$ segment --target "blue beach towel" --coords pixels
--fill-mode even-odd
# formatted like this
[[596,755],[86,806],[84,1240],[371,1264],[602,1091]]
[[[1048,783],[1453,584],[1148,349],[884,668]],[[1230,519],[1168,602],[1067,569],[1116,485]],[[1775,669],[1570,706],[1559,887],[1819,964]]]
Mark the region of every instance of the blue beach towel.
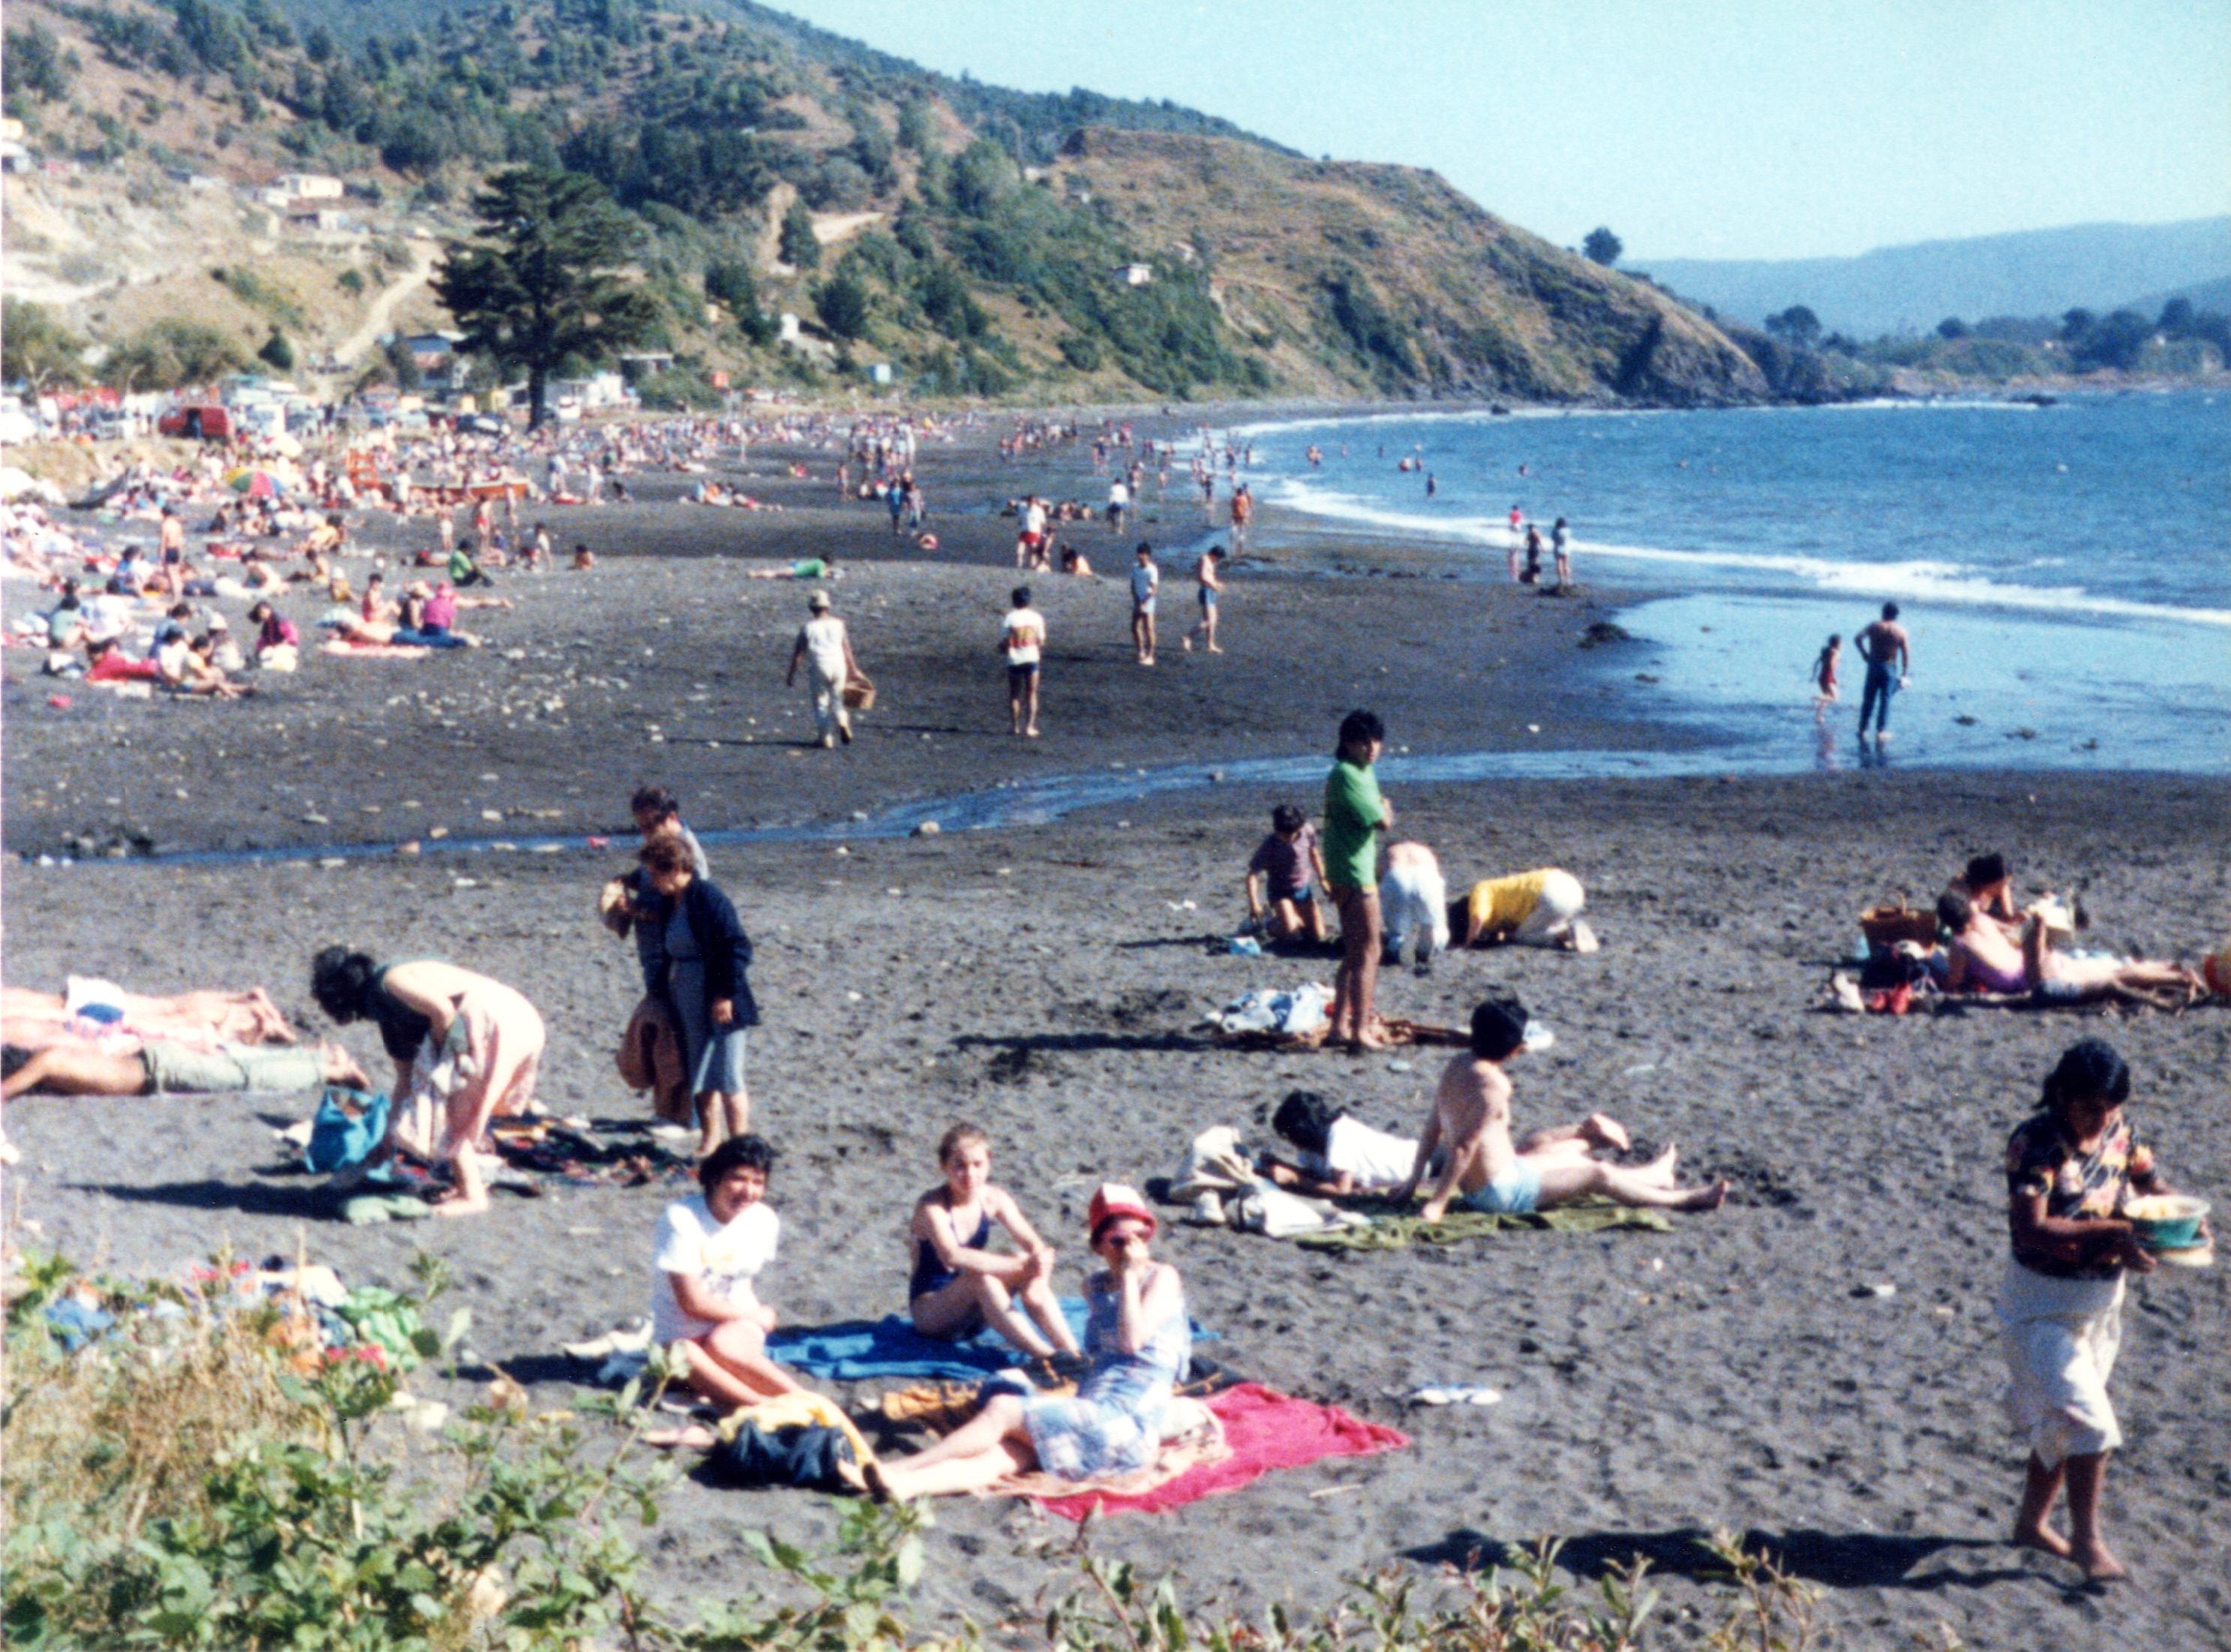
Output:
[[[876,1321],[855,1320],[820,1326],[779,1330],[766,1338],[767,1357],[808,1376],[835,1381],[931,1380],[972,1381],[1022,1364],[1025,1357],[988,1326],[963,1339],[939,1340],[922,1336],[905,1316],[891,1315]],[[1062,1307],[1074,1334],[1082,1339],[1087,1305],[1082,1298],[1063,1298]],[[1213,1335],[1195,1324],[1194,1340],[1210,1340]]]

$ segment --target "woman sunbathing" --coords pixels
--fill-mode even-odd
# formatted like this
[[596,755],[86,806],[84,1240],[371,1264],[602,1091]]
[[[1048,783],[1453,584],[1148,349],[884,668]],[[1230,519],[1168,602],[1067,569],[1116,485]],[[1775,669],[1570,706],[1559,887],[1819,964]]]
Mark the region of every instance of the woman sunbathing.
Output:
[[[915,1207],[909,1232],[915,1260],[909,1291],[912,1319],[917,1330],[932,1338],[957,1338],[988,1323],[1017,1348],[1038,1358],[1079,1352],[1051,1285],[1056,1254],[1035,1232],[1007,1192],[990,1183],[988,1137],[975,1125],[960,1124],[947,1131],[938,1148],[944,1183],[922,1195]],[[994,1224],[1006,1231],[1022,1252],[1007,1255],[989,1249]]]
[[2023,924],[2018,946],[1998,923],[1963,895],[1949,891],[1937,900],[1937,920],[1950,936],[1946,990],[2029,995],[2040,1003],[2075,1004],[2109,998],[2164,1007],[2182,1007],[2208,990],[2199,974],[2183,965],[2157,961],[2077,957],[2054,952],[2042,921],[2033,914]]
[[303,1091],[330,1083],[367,1088],[365,1075],[338,1042],[278,1049],[226,1043],[210,1052],[183,1043],[150,1039],[136,1053],[113,1053],[81,1042],[61,1043],[32,1052],[10,1041],[4,1050],[5,1083],[0,1083],[0,1100],[30,1092],[67,1096],[117,1096]]
[[1107,1267],[1089,1281],[1085,1352],[1090,1364],[1073,1397],[993,1391],[973,1419],[914,1457],[860,1468],[863,1487],[880,1500],[901,1500],[983,1489],[1035,1467],[1065,1480],[1082,1480],[1130,1473],[1150,1466],[1160,1451],[1162,1416],[1190,1359],[1190,1328],[1181,1280],[1174,1267],[1152,1260],[1148,1251],[1157,1219],[1134,1189],[1109,1182],[1097,1189],[1087,1209],[1090,1247]]
[[[81,984],[77,1014],[125,1032],[153,1038],[190,1038],[199,1035],[234,1043],[293,1043],[295,1036],[280,1009],[262,988],[242,990],[198,989],[167,996],[134,994],[97,981]],[[66,1034],[74,1016],[66,995],[10,986],[0,988],[0,1015],[9,1043],[46,1042]],[[50,1028],[51,1037],[37,1036]]]

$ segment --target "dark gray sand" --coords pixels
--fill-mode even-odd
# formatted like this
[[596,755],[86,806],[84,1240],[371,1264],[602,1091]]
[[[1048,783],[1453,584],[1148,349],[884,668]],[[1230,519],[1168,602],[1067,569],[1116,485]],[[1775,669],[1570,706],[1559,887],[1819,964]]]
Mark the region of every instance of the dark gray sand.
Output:
[[[2116,1394],[2129,1439],[2110,1477],[2111,1529],[2135,1581],[2099,1597],[2075,1591],[2068,1567],[2004,1546],[2021,1468],[1995,1400],[2003,1376],[1989,1305],[2005,1257],[2001,1148],[2060,1049],[2084,1032],[2112,1038],[2138,1074],[2133,1114],[2182,1186],[2231,1189],[2231,1015],[1834,1017],[1812,1001],[1859,907],[1892,891],[1924,899],[1971,850],[2003,848],[2023,880],[2083,886],[2099,942],[2189,958],[2221,938],[2227,787],[2212,780],[1888,772],[1771,781],[1389,787],[1404,828],[1436,845],[1453,879],[1557,863],[1587,882],[1601,954],[1481,953],[1381,978],[1387,1011],[1456,1022],[1486,982],[1514,985],[1561,1038],[1515,1070],[1522,1127],[1605,1109],[1737,1189],[1728,1208],[1660,1234],[1519,1235],[1465,1248],[1328,1260],[1287,1244],[1173,1226],[1166,1246],[1234,1370],[1407,1429],[1410,1451],[1284,1474],[1170,1516],[1111,1519],[1090,1539],[1100,1552],[1175,1571],[1193,1604],[1323,1603],[1345,1577],[1390,1564],[1434,1565],[1559,1535],[1577,1572],[1644,1553],[1659,1571],[1668,1642],[1722,1610],[1685,1538],[1711,1526],[1756,1532],[1829,1593],[1822,1610],[1847,1646],[1898,1645],[1947,1625],[1972,1647],[2216,1647],[2231,1616],[2226,1273],[2163,1273],[2134,1285]],[[673,783],[701,826],[805,821],[1030,775],[1322,750],[1341,710],[1372,703],[1417,750],[1650,743],[1576,632],[1609,612],[1439,582],[1245,578],[1228,601],[1229,656],[1129,664],[1116,586],[1036,580],[1052,627],[1044,742],[1009,741],[994,653],[1008,524],[939,522],[958,566],[863,565],[837,591],[883,698],[850,752],[804,751],[805,705],[779,683],[803,588],[741,581],[708,547],[760,559],[887,542],[879,513],[749,515],[670,507],[559,515],[560,543],[592,537],[601,567],[529,582],[518,612],[482,617],[489,650],[422,664],[323,661],[239,706],[113,703],[82,688],[63,715],[8,651],[7,846],[20,852],[126,826],[175,847],[608,829],[640,779]],[[711,859],[758,943],[753,1123],[783,1150],[771,1195],[786,1230],[766,1293],[792,1324],[899,1308],[906,1210],[949,1123],[973,1118],[993,1135],[995,1172],[1061,1248],[1072,1288],[1083,1202],[1097,1180],[1167,1176],[1193,1134],[1310,1084],[1384,1125],[1413,1128],[1440,1054],[1279,1056],[1218,1049],[1193,1024],[1243,988],[1329,976],[1329,964],[1212,956],[1271,793],[1217,787],[1038,826],[909,840],[717,849]],[[641,1314],[660,1190],[503,1195],[486,1218],[359,1229],[315,1221],[271,1133],[307,1103],[30,1099],[10,1109],[11,1237],[122,1272],[165,1272],[216,1249],[307,1251],[353,1281],[403,1284],[418,1248],[446,1256],[475,1318],[472,1349],[558,1404],[571,1380],[558,1346]],[[610,1050],[637,988],[631,950],[596,927],[593,896],[626,845],[602,852],[252,866],[11,866],[4,896],[10,981],[55,988],[73,970],[150,990],[263,981],[310,1033],[307,960],[329,941],[454,959],[519,985],[550,1025],[543,1099],[559,1113],[632,1114]],[[922,1621],[1026,1610],[1074,1576],[1035,1546],[1072,1532],[1026,1505],[961,1500],[939,1506]],[[840,1511],[812,1495],[716,1493],[685,1483],[650,1542],[659,1587],[678,1597],[732,1590],[744,1527],[825,1538]],[[1504,1392],[1491,1409],[1406,1409],[1385,1390],[1477,1381]],[[998,491],[983,464],[932,486],[934,504]],[[1163,614],[1190,623],[1191,590],[1170,568]],[[1081,532],[1104,569],[1129,541]]]

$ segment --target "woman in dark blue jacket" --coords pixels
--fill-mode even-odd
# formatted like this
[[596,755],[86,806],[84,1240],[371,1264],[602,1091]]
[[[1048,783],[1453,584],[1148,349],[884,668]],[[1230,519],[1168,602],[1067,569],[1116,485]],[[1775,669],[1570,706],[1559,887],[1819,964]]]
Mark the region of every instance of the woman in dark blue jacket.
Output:
[[747,975],[753,949],[732,903],[721,890],[698,871],[691,845],[670,835],[649,843],[639,853],[645,877],[665,906],[662,949],[665,961],[664,991],[681,1025],[701,1128],[700,1156],[748,1129],[749,1105],[746,1082],[747,1029],[760,1020]]

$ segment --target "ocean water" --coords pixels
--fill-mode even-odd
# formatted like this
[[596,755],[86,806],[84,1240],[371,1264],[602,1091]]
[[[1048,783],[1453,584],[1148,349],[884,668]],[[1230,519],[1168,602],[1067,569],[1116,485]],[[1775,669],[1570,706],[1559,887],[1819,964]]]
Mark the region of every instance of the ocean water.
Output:
[[[1576,580],[1615,596],[1623,586],[1677,594],[1633,607],[1621,620],[1643,645],[1601,652],[1653,715],[1709,722],[1735,746],[1784,767],[1803,746],[1824,766],[1856,761],[1856,702],[1864,672],[1850,641],[1886,599],[1898,601],[1913,642],[1913,681],[1892,709],[1892,762],[2221,771],[2231,767],[2231,395],[2208,391],[2069,397],[2051,406],[1966,400],[1703,411],[1388,415],[1245,426],[1263,501],[1380,543],[1389,553],[1504,580],[1513,504],[1544,529],[1561,514],[1570,521]],[[1815,733],[1807,671],[1830,632],[1844,636],[1844,703],[1829,713],[1830,741]],[[1302,531],[1288,548],[1306,559],[1313,536]],[[1406,454],[1425,470],[1398,471]]]

